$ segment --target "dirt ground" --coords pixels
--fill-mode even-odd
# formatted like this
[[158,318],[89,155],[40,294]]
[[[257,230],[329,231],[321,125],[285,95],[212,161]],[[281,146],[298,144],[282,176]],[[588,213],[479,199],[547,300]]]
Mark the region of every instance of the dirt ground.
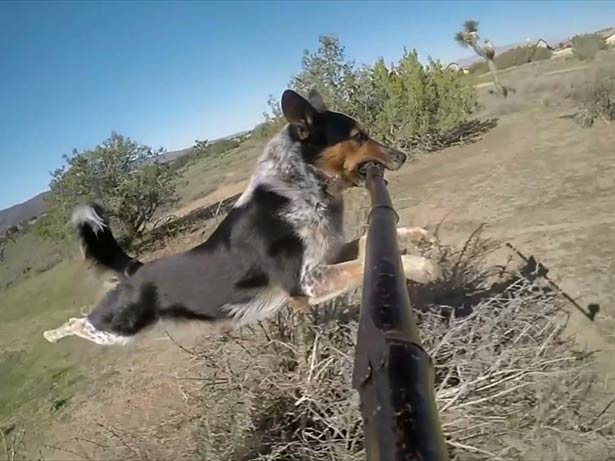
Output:
[[[569,332],[577,338],[580,347],[597,351],[597,365],[606,386],[615,390],[614,331],[615,303],[615,131],[612,126],[598,125],[589,130],[580,128],[559,109],[536,106],[503,116],[496,127],[475,144],[451,148],[419,158],[388,177],[390,190],[403,225],[421,225],[434,229],[441,221],[440,238],[447,243],[463,242],[480,224],[486,223],[488,235],[502,242],[509,241],[527,254],[533,254],[550,269],[550,274],[579,304],[598,303],[601,310],[593,324],[570,306]],[[117,356],[107,365],[109,373],[103,373],[90,363],[92,372],[106,377],[84,394],[74,398],[69,407],[59,413],[47,436],[48,445],[62,446],[62,451],[48,446],[43,450],[46,459],[83,459],[86,452],[92,459],[117,458],[118,453],[146,460],[149,454],[176,459],[190,456],[195,447],[190,435],[197,427],[198,408],[192,396],[199,386],[190,379],[194,365],[190,355],[159,330],[136,347],[105,352]],[[166,249],[176,251],[191,246],[198,236],[188,236]],[[230,195],[241,190],[241,184],[226,184],[215,196]],[[194,330],[180,342],[189,349],[201,332]],[[199,202],[178,211],[185,213]],[[212,197],[202,199],[208,204]]]
[[615,280],[615,130],[605,124],[586,131],[557,113],[541,110],[534,110],[507,117],[479,143],[451,149],[422,158],[406,167],[390,181],[390,187],[403,223],[435,227],[443,220],[440,237],[447,242],[463,241],[472,230],[484,222],[487,226],[487,235],[502,242],[510,242],[527,255],[533,254],[550,269],[549,275],[583,307],[590,303],[599,303],[601,311],[593,324],[571,305],[570,333],[576,336],[580,345],[597,351],[605,381],[612,386],[615,379],[615,363],[611,358],[614,351]]

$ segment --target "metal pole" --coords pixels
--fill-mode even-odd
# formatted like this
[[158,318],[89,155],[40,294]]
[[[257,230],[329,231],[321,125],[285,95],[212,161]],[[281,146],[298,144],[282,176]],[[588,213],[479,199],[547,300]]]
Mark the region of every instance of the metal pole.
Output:
[[384,182],[382,167],[370,164],[367,168],[367,187],[371,195],[372,207],[369,219],[362,303],[353,374],[353,387],[359,391],[365,433],[366,455],[368,461],[447,461],[448,456],[435,402],[434,387],[434,369],[431,359],[421,346],[415,320],[411,309],[397,241],[396,227],[398,219]]

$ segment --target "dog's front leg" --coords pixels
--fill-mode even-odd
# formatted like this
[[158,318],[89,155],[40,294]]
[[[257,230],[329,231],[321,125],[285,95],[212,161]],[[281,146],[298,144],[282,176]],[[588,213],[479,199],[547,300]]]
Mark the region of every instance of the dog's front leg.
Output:
[[[361,258],[343,263],[316,267],[304,276],[302,286],[309,305],[319,304],[325,302],[352,290],[358,287],[362,284],[364,273],[364,262]],[[424,257],[412,255],[401,255],[405,278],[423,284],[433,282],[441,277],[441,270],[434,262]]]
[[338,264],[318,266],[306,273],[302,281],[302,288],[307,298],[309,305],[313,305],[328,301],[349,291],[360,286],[363,278],[363,270],[364,264],[362,260],[354,260]]
[[[421,227],[398,227],[397,232],[398,242],[402,253],[405,253],[405,242],[410,241],[416,243],[428,243],[435,244],[437,241],[436,237],[429,231]],[[334,262],[336,263],[340,263],[361,258],[361,255],[364,251],[366,240],[366,234],[361,237],[344,244],[338,256]]]
[[437,239],[434,234],[424,228],[420,227],[398,227],[397,230],[398,239],[400,240],[400,244],[403,240],[407,240],[418,243],[421,242],[425,242],[433,244],[437,243]]

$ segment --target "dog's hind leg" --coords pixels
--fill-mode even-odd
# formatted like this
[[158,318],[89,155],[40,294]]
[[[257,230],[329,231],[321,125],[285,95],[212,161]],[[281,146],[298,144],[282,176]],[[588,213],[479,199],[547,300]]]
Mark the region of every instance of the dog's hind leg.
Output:
[[78,336],[85,339],[100,345],[125,345],[130,341],[131,337],[122,336],[112,333],[98,330],[91,324],[87,318],[71,318],[60,327],[52,330],[45,331],[43,335],[47,341],[54,343],[63,338],[69,336]]
[[135,335],[156,323],[158,319],[158,296],[154,285],[145,285],[136,290],[130,286],[121,286],[107,293],[86,317],[78,318],[72,318],[56,329],[44,332],[44,337],[51,342],[55,342],[64,337],[75,335],[100,345],[123,345],[128,343]]

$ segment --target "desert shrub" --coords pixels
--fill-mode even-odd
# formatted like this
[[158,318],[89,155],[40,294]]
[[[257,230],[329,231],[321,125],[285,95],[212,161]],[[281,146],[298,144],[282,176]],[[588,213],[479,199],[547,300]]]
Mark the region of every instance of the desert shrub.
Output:
[[[428,287],[410,284],[411,298],[416,305],[422,341],[435,362],[437,403],[452,459],[475,460],[578,459],[582,454],[592,459],[605,459],[615,447],[615,438],[609,428],[614,410],[587,413],[592,404],[586,398],[595,377],[589,370],[592,357],[574,352],[572,342],[561,335],[567,319],[559,310],[560,300],[543,286],[539,277],[525,266],[518,271],[486,267],[484,262],[496,246],[474,234],[460,250],[444,247],[427,251],[441,261],[445,279]],[[324,460],[351,461],[364,459],[363,433],[357,395],[351,388],[354,347],[357,330],[358,299],[354,294],[339,301],[314,309],[308,317],[285,312],[255,328],[241,330],[222,341],[208,343],[194,358],[203,367],[203,417],[201,423],[201,456],[211,461],[234,460]]]
[[4,426],[0,426],[0,456],[7,461],[26,461],[29,459],[26,448],[25,440],[25,431],[16,429],[15,423]]
[[15,243],[15,239],[13,237],[4,235],[0,235],[0,264],[4,263],[5,259],[5,249],[11,244]]
[[69,235],[69,219],[72,211],[76,205],[93,200],[100,202],[110,218],[118,223],[128,241],[140,235],[159,208],[175,201],[175,185],[176,173],[166,164],[157,163],[157,158],[163,152],[135,142],[116,133],[112,133],[111,137],[93,149],[79,152],[75,149],[71,155],[64,155],[65,165],[53,172],[49,192],[46,196],[47,214],[36,223],[35,229],[40,236],[61,239]]
[[579,107],[579,111],[576,115],[575,119],[582,127],[590,127],[594,125],[597,120],[602,119],[608,123],[615,120],[615,69],[600,69],[597,73],[592,82],[578,88],[572,95]]
[[487,73],[489,70],[487,63],[484,61],[477,61],[469,66],[468,69],[469,74],[475,75],[479,75]]
[[439,62],[430,60],[427,65],[421,64],[415,51],[405,53],[401,60],[389,71],[382,60],[377,61],[370,72],[366,72],[362,78],[366,81],[358,83],[371,89],[372,99],[369,104],[364,104],[365,100],[353,99],[354,104],[349,112],[354,113],[366,126],[373,127],[374,135],[400,147],[414,137],[451,129],[465,122],[477,107],[477,97],[474,88],[466,83],[459,73],[444,68]]
[[220,156],[233,149],[239,146],[242,143],[236,139],[225,139],[209,143],[205,150],[204,155],[215,156]]
[[194,151],[193,151],[181,156],[174,160],[169,163],[170,168],[175,172],[179,172],[181,170],[194,162],[196,158],[196,155]]
[[[547,48],[534,46],[521,46],[504,52],[495,56],[494,61],[499,70],[503,70],[512,67],[518,66],[532,62],[535,62],[548,59],[552,56],[552,51]],[[485,61],[481,61],[473,64],[467,69],[471,74],[478,75],[487,73],[489,69]]]
[[273,123],[271,120],[267,120],[256,125],[252,132],[253,137],[256,139],[263,139],[272,137],[273,135],[283,127],[282,119],[277,119],[278,123]]
[[509,50],[496,57],[496,64],[502,69],[521,65],[532,62],[549,59],[553,52],[547,48],[535,46],[524,46]]
[[[335,36],[322,36],[318,50],[314,52],[306,51],[303,58],[302,70],[291,78],[290,87],[304,94],[313,88],[319,91],[330,109],[347,113],[355,117],[369,130],[371,135],[398,146],[409,145],[409,140],[422,135],[451,129],[466,122],[478,105],[476,91],[460,72],[445,68],[441,63],[430,59],[426,64],[420,63],[416,51],[406,51],[397,63],[388,68],[381,58],[372,65],[357,66],[354,62],[346,58],[344,48]],[[281,117],[276,101],[273,101],[274,112],[269,117],[269,124]]]
[[605,49],[607,46],[604,38],[596,34],[585,34],[572,37],[573,52],[576,57],[581,60],[593,60],[599,51]]

